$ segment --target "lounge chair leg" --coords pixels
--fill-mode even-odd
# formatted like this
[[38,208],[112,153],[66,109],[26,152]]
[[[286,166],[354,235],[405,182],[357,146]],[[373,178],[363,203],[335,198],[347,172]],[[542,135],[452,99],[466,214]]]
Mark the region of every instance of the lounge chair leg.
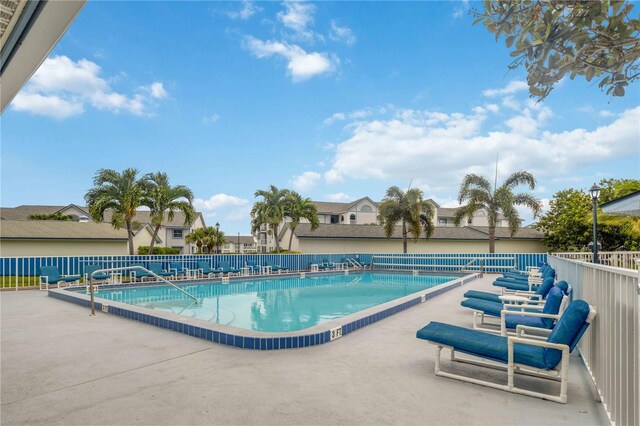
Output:
[[562,354],[560,374],[561,374],[561,379],[560,402],[565,403],[567,402],[568,374],[569,364],[569,352],[567,349],[563,349]]
[[442,346],[436,345],[436,349],[435,366],[435,373],[437,376],[440,372],[440,358],[441,354]]
[[514,363],[514,353],[513,348],[514,344],[510,339],[508,342],[509,351],[508,349],[508,367],[507,371],[508,375],[508,382],[507,386],[509,390],[514,390],[514,376],[515,372]]

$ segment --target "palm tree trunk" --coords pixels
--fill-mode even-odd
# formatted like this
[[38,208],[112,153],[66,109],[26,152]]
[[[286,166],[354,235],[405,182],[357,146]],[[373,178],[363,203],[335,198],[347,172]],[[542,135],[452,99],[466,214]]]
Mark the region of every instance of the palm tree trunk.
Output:
[[406,223],[403,219],[402,225],[402,229],[403,245],[403,253],[406,254],[407,254],[407,232]]
[[490,225],[489,228],[489,251],[491,254],[495,253],[495,233],[496,229],[495,225]]
[[126,224],[128,235],[128,239],[129,253],[130,255],[134,255],[133,237],[132,226],[131,222],[127,220]]
[[276,245],[276,252],[279,253],[280,253],[280,247],[277,232],[277,223],[276,225],[272,225],[272,230]]
[[152,240],[150,243],[149,249],[149,253],[150,255],[153,254],[153,250],[161,225],[162,224],[157,224],[154,230],[154,232]]
[[292,242],[293,233],[297,225],[293,225],[293,221],[290,226],[290,236],[289,240],[288,251],[291,252],[291,248]]

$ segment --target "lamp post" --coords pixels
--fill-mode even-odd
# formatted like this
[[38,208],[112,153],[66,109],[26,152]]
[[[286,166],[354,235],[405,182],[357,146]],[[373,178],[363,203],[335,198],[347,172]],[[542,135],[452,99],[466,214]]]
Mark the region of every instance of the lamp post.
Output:
[[593,263],[597,264],[599,263],[598,252],[597,217],[597,201],[600,194],[601,189],[602,188],[595,184],[588,190],[593,201]]
[[240,232],[238,232],[237,239],[237,253],[240,254]]
[[219,242],[220,240],[219,235],[219,231],[220,225],[218,222],[215,224],[216,230],[216,254],[218,254],[220,253],[219,246]]

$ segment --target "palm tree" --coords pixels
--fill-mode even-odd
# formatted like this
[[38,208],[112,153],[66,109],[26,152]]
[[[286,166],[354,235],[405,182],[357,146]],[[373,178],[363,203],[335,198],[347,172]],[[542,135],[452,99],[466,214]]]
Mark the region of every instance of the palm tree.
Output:
[[528,185],[531,190],[535,189],[535,179],[530,172],[521,171],[511,174],[499,188],[496,183],[492,186],[488,179],[482,176],[471,174],[466,175],[462,182],[458,196],[458,203],[467,203],[459,208],[454,217],[454,223],[458,226],[464,217],[471,219],[478,210],[486,210],[489,227],[489,253],[495,253],[495,230],[499,214],[502,213],[507,221],[512,236],[517,232],[522,222],[515,206],[520,205],[531,209],[535,217],[541,213],[541,202],[532,195],[524,193],[514,194],[513,190],[520,185]]
[[138,178],[138,170],[134,168],[128,168],[121,173],[108,169],[99,169],[93,180],[94,187],[88,190],[84,197],[88,206],[90,215],[97,222],[103,222],[105,210],[112,209],[111,223],[117,229],[126,226],[128,236],[129,254],[134,255],[132,222],[137,212],[137,208],[142,205],[144,190],[144,181]]
[[202,253],[202,249],[206,236],[204,228],[198,228],[191,231],[185,238],[185,242],[189,244],[195,244],[197,247],[197,253],[200,254]]
[[285,214],[286,198],[289,193],[286,189],[281,190],[271,184],[269,190],[257,190],[254,197],[263,197],[263,200],[255,203],[251,211],[252,222],[251,223],[253,235],[257,233],[262,225],[266,225],[273,236],[275,240],[277,252],[281,252],[277,233],[279,224],[284,220]]
[[169,222],[174,219],[176,210],[182,212],[185,218],[184,223],[188,227],[195,219],[196,213],[192,203],[194,197],[192,191],[184,185],[171,186],[167,174],[160,172],[155,173],[149,173],[143,177],[146,185],[143,204],[150,208],[151,212],[151,220],[154,226],[154,231],[153,238],[150,244],[149,253],[153,255],[153,248],[163,221],[166,211]]
[[226,241],[224,234],[224,232],[218,230],[217,228],[211,226],[204,229],[204,235],[203,242],[207,249],[208,253],[212,253],[214,247],[218,247],[225,243]]
[[405,192],[397,186],[393,186],[387,189],[386,195],[379,207],[379,219],[384,228],[386,237],[391,238],[398,222],[401,222],[403,242],[403,252],[407,254],[407,237],[408,233],[412,234],[414,241],[418,239],[424,228],[425,238],[429,238],[433,232],[433,223],[434,209],[432,204],[428,201],[424,200],[423,192],[417,188],[409,189]]
[[319,224],[316,205],[308,198],[302,198],[296,191],[290,191],[285,200],[285,216],[291,218],[290,226],[291,230],[288,250],[291,251],[293,233],[302,219],[308,220],[311,225],[311,230],[314,230],[318,228]]

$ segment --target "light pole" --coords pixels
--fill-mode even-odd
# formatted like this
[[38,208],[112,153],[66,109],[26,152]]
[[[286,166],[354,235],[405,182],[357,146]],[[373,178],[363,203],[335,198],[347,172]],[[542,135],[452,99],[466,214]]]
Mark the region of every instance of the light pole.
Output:
[[595,184],[588,190],[593,201],[593,263],[597,264],[599,263],[598,252],[597,217],[597,202],[601,189],[602,188]]
[[220,253],[219,248],[219,242],[220,240],[219,235],[219,231],[220,225],[218,222],[215,224],[216,230],[216,254],[218,254]]
[[240,254],[240,232],[238,232],[237,239],[237,253]]

